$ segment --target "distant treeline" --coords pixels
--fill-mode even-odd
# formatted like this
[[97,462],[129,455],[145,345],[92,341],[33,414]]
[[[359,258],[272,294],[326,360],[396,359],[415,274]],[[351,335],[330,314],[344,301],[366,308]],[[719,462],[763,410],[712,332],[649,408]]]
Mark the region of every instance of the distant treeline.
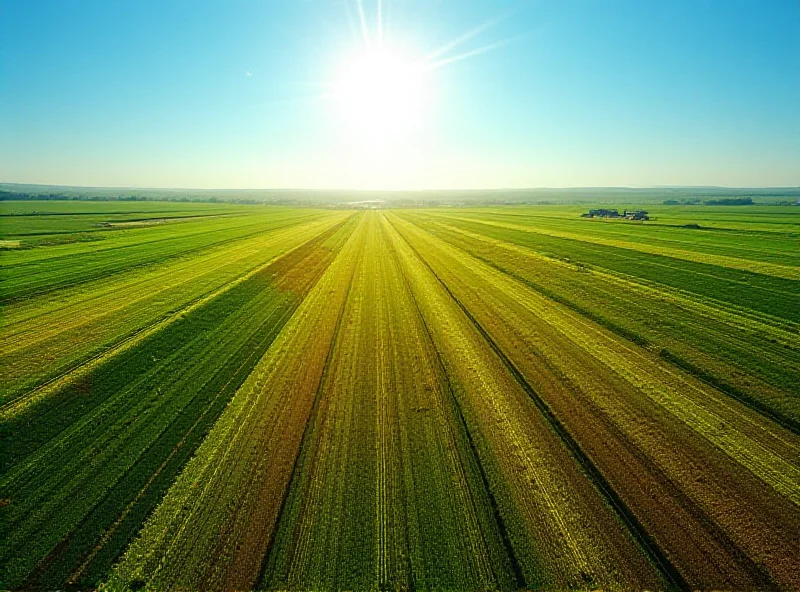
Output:
[[711,199],[702,201],[696,198],[683,200],[668,199],[663,202],[664,205],[717,205],[730,206],[753,205],[755,201],[750,197],[744,197],[740,198],[729,198]]
[[[664,205],[695,205],[718,206],[743,206],[756,204],[751,197],[743,197],[739,198],[723,198],[703,200],[696,198],[686,199],[682,200],[670,199],[662,201]],[[760,203],[758,205],[774,205],[778,206],[795,205],[800,204],[800,200],[795,201],[789,200],[775,201]]]
[[185,197],[145,195],[82,195],[58,193],[28,193],[0,190],[0,201],[91,201],[102,202],[111,201],[134,202],[160,202],[240,204],[261,205],[267,204],[282,205],[308,205],[307,203],[294,199],[274,199],[269,201],[247,198],[224,198],[200,196]]
[[706,200],[703,205],[725,205],[732,206],[747,205],[751,205],[754,203],[751,197],[747,197],[743,198],[729,198]]
[[265,204],[313,207],[346,207],[352,203],[375,201],[391,203],[391,207],[471,207],[511,205],[619,204],[718,205],[791,205],[800,200],[800,187],[746,188],[704,187],[655,187],[651,188],[599,187],[462,190],[410,190],[406,191],[275,189],[196,189],[152,188],[89,187],[0,183],[0,200],[48,200],[160,202],[224,203],[233,204]]

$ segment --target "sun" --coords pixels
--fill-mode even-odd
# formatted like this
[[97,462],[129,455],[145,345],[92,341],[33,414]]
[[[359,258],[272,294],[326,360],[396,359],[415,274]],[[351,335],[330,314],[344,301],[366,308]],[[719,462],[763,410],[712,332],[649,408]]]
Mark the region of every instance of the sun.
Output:
[[364,188],[394,188],[423,185],[440,153],[437,149],[446,120],[452,120],[449,102],[454,96],[446,90],[447,82],[438,75],[441,69],[478,56],[510,43],[510,39],[496,41],[472,49],[461,47],[505,18],[495,17],[433,49],[416,46],[417,36],[403,37],[404,29],[390,27],[390,19],[383,19],[384,1],[344,0],[352,40],[347,41],[345,34],[340,37],[339,51],[325,52],[325,80],[319,82],[322,92],[309,98],[320,99],[325,108],[321,116],[324,144],[330,152],[328,166],[341,185]]
[[410,132],[421,124],[424,104],[424,71],[413,58],[396,49],[384,46],[379,48],[363,49],[346,56],[335,75],[332,95],[335,100],[339,114],[350,132],[356,133],[364,139],[381,142],[388,141]]

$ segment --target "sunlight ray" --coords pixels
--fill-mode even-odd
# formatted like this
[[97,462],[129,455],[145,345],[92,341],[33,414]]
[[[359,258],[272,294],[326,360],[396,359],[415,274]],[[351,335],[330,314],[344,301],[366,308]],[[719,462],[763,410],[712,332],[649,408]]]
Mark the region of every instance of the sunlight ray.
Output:
[[383,29],[382,6],[382,0],[377,0],[377,36],[378,44],[379,48],[383,46]]
[[357,43],[359,37],[357,29],[350,5],[350,0],[345,0],[344,4],[347,17],[348,23],[352,38],[353,43]]
[[467,32],[433,51],[424,57],[421,61],[424,64],[426,64],[460,45],[466,41],[473,38],[504,20],[509,15],[505,14],[491,19]]
[[516,37],[492,43],[476,49],[472,50],[450,57],[441,59],[437,61],[425,64],[420,70],[427,71],[438,69],[444,66],[489,52],[514,42],[520,38]]
[[370,36],[363,5],[363,0],[357,0],[357,4],[359,15],[361,27],[365,47],[369,52],[370,46]]

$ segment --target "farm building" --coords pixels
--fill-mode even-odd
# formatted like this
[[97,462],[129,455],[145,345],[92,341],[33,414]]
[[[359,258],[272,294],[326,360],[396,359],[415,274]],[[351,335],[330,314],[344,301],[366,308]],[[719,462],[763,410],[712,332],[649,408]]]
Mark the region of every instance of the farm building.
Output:
[[597,217],[608,218],[622,218],[630,220],[649,220],[648,212],[641,210],[624,210],[622,214],[619,213],[617,209],[593,209],[586,213],[582,214],[581,217],[593,218]]

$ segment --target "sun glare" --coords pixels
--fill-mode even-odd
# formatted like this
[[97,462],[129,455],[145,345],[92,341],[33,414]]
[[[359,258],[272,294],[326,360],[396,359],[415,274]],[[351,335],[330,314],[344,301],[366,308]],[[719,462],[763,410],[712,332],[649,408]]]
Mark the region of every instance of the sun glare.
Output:
[[505,18],[501,16],[489,20],[432,50],[407,45],[400,29],[392,29],[390,19],[384,20],[383,0],[370,4],[375,10],[366,10],[364,0],[345,0],[344,4],[352,35],[352,43],[340,46],[345,51],[329,70],[323,93],[317,97],[324,99],[326,106],[326,122],[330,122],[331,169],[340,185],[363,188],[386,188],[423,186],[429,172],[441,121],[437,115],[444,99],[437,74],[440,69],[475,57],[503,46],[512,40],[499,40],[470,49],[467,44]]
[[413,129],[421,123],[424,100],[423,69],[418,67],[416,62],[401,52],[384,47],[379,49],[365,49],[349,56],[344,60],[337,73],[333,88],[333,94],[345,124],[349,129],[373,141],[387,141]]

